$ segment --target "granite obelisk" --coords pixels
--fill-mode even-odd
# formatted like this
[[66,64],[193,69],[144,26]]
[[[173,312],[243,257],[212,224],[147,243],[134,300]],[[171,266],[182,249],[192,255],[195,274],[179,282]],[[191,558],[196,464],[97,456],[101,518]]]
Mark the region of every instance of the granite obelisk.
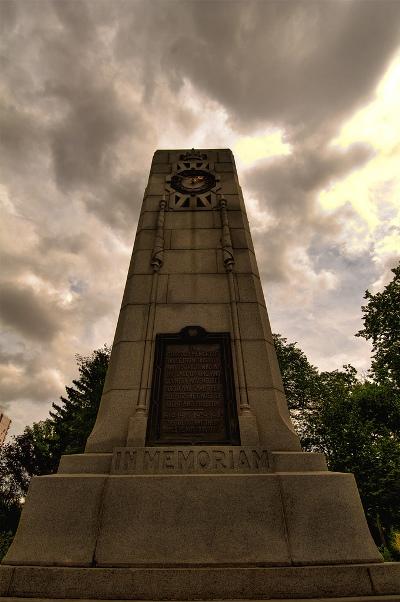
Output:
[[245,599],[400,600],[400,564],[383,562],[369,532],[353,475],[328,472],[323,454],[302,452],[289,416],[242,195],[232,153],[226,149],[159,150],[154,155],[141,213],[109,367],[97,419],[83,454],[63,456],[57,474],[33,478],[15,539],[0,568],[0,595],[7,598],[151,600]]

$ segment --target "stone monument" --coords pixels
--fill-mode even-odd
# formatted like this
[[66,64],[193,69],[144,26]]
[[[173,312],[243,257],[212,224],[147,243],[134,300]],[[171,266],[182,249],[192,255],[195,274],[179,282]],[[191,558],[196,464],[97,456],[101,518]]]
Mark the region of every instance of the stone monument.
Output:
[[244,204],[231,150],[189,150],[156,151],[144,197],[110,362],[98,415],[84,454],[63,456],[57,474],[33,478],[16,537],[0,568],[0,594],[3,598],[153,600],[271,599],[278,600],[400,600],[400,564],[384,563],[370,535],[353,475],[328,472],[323,454],[302,452],[288,412]]

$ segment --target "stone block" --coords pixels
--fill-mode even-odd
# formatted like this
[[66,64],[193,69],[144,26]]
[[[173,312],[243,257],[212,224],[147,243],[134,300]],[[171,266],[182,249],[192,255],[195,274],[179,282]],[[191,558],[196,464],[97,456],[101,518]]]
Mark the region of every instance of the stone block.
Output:
[[151,264],[152,250],[135,250],[132,256],[128,273],[128,278],[135,274],[153,274],[153,268]]
[[263,293],[260,281],[258,277],[253,274],[242,274],[236,273],[235,278],[237,283],[238,295],[238,300],[242,302],[257,302],[261,304],[261,305],[265,305]]
[[238,303],[237,305],[239,321],[240,334],[242,339],[265,339],[272,343],[272,335],[265,322],[265,315],[261,312],[266,309],[258,303]]
[[226,162],[224,163],[216,163],[214,167],[214,168],[217,173],[226,172],[230,173],[230,172],[234,173],[234,166],[232,162]]
[[279,474],[282,490],[282,496],[292,561],[296,565],[363,563],[382,561],[370,534],[353,475],[339,473],[321,472],[319,473]]
[[102,522],[96,553],[96,565],[101,566],[128,566],[178,564],[182,566],[194,564],[228,564],[238,562],[284,565],[289,563],[278,483],[273,475],[221,475],[159,476],[148,475],[144,476],[110,477],[106,486],[103,505]]
[[[148,189],[143,200],[142,206],[141,213],[146,212],[153,212],[157,214],[159,213],[160,205],[161,200],[163,200],[163,193],[149,193],[149,189]],[[153,176],[153,178],[161,178],[165,180],[165,176],[156,175],[158,176]]]
[[174,274],[182,274],[187,273],[192,274],[203,273],[217,273],[217,267],[216,250],[167,250],[164,254],[164,263],[162,268],[163,273]]
[[144,207],[148,210],[155,210],[150,208],[149,199],[150,196],[154,196],[163,195],[166,189],[165,174],[150,174],[148,186],[146,191],[147,195],[144,200]]
[[258,429],[260,440],[260,445],[265,446],[271,451],[301,451],[299,439],[293,428],[288,412],[284,394],[272,388],[270,389],[248,389],[248,396],[250,405],[257,418]]
[[246,216],[244,212],[239,209],[235,210],[229,209],[228,212],[228,219],[229,225],[231,229],[239,228],[243,228],[249,231],[249,224]]
[[271,370],[268,348],[269,342],[258,340],[242,340],[242,347],[244,363],[246,382],[248,388],[268,388],[274,386]]
[[[249,249],[234,249],[233,253],[235,262],[234,266],[234,270],[235,274],[248,273],[253,274],[258,277],[258,271],[257,266],[254,255]],[[218,249],[216,251],[218,262],[218,272],[222,273],[226,271],[223,261],[223,255],[222,250]]]
[[95,425],[87,441],[85,453],[111,453],[114,447],[126,444],[129,421],[130,417],[134,415],[138,398],[138,389],[131,389],[127,390],[116,390],[103,393]]
[[90,475],[80,476],[49,475],[51,476],[33,477],[15,538],[4,560],[5,564],[18,565],[50,565],[73,566],[92,566],[99,524],[99,516],[102,494],[106,477]]
[[171,235],[171,249],[216,249],[221,247],[221,229],[213,229],[208,229],[192,230],[188,229],[172,230]]
[[156,230],[142,229],[137,232],[134,245],[135,251],[139,249],[148,249],[152,250],[154,247]]
[[375,593],[383,595],[398,594],[398,598],[400,601],[400,563],[396,562],[385,563],[369,567],[369,572]]
[[149,311],[149,305],[130,304],[123,307],[120,312],[114,340],[114,345],[119,342],[124,341],[138,341],[146,339],[146,330]]
[[107,474],[110,472],[112,457],[112,453],[87,453],[83,454],[62,455],[58,469],[58,474],[78,474],[82,473],[87,474]]
[[[287,567],[277,567],[163,568],[95,568],[39,567],[16,567],[10,590],[11,595],[31,598],[40,595],[40,599],[80,599],[93,600],[97,599],[132,600],[222,600],[249,599],[288,602],[293,599],[293,591],[300,602],[399,602],[399,596],[373,596],[368,575],[368,565],[350,565],[345,566]],[[22,599],[8,597],[5,601],[18,602]]]
[[147,229],[157,229],[157,224],[159,212],[158,210],[156,211],[142,211],[139,218],[138,225],[138,230]]
[[167,302],[170,303],[230,303],[228,280],[226,274],[187,274],[173,275],[169,276]]
[[158,305],[156,309],[154,332],[159,333],[178,332],[184,327],[188,325],[199,325],[211,332],[228,332],[232,330],[231,321],[231,313],[229,304],[203,303],[190,304],[182,303],[170,303],[168,304]]
[[[150,303],[151,297],[151,291],[153,279],[155,276],[153,274],[145,275],[133,274],[127,281],[122,302],[122,307],[128,304],[139,304]],[[168,281],[168,275],[158,274],[157,279],[158,279],[157,288],[157,302],[165,304],[166,300]]]
[[[225,196],[226,195],[239,195],[239,188],[236,174],[230,173],[226,173],[222,172],[219,174],[220,178],[221,193]],[[240,208],[240,201],[238,197],[238,205],[230,205],[228,200],[228,208]]]
[[126,342],[122,341],[114,345],[112,351],[104,386],[104,392],[116,389],[131,389],[140,387],[140,381],[144,347],[144,342]]
[[267,310],[264,304],[259,304],[259,308],[262,324],[262,326],[264,334],[264,338],[269,341],[273,341],[272,333],[268,314]]
[[271,459],[272,467],[275,472],[300,472],[315,471],[319,472],[323,471],[327,471],[326,459],[324,454],[314,452],[310,453],[306,452],[271,452]]
[[234,249],[245,249],[249,248],[247,237],[247,231],[243,228],[231,228],[230,231],[232,243]]
[[6,596],[9,590],[14,569],[14,567],[8,566],[0,566],[0,596]]
[[167,164],[155,163],[157,164],[152,165],[150,174],[170,174],[171,172],[171,165]]
[[165,150],[158,150],[154,153],[152,161],[153,166],[155,164],[165,163],[164,164],[169,162],[169,152]]
[[229,163],[233,165],[234,165],[234,161],[232,152],[229,148],[224,150],[219,150],[218,153],[218,161],[222,163]]
[[220,229],[220,231],[222,226],[220,210],[216,209],[213,211],[213,217],[214,219],[213,224],[214,222],[214,227]]
[[255,414],[251,411],[248,410],[244,412],[239,414],[238,418],[239,422],[241,443],[242,445],[247,446],[251,445],[255,446],[259,446],[259,437],[257,421]]
[[205,228],[214,228],[214,211],[210,210],[211,211],[167,211],[165,217],[165,228],[174,230],[178,229]]
[[[237,190],[233,175],[229,174],[223,174],[221,178],[228,182],[226,182],[225,186],[222,190],[223,196],[227,202],[228,218],[230,224],[229,218],[232,211],[237,211],[242,209],[242,205],[240,197]],[[232,192],[228,192],[229,189]]]

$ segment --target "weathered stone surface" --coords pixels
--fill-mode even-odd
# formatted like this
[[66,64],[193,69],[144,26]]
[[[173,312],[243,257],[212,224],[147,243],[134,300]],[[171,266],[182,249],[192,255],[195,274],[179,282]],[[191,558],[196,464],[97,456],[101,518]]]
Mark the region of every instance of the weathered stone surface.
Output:
[[58,469],[58,473],[63,474],[106,474],[110,473],[112,458],[112,453],[86,453],[82,454],[62,455]]
[[273,382],[271,372],[270,360],[267,347],[268,343],[262,340],[242,340],[242,345],[246,380],[252,388],[269,388],[273,386]]
[[218,227],[213,229],[187,229],[173,230],[171,238],[171,249],[215,249],[221,247],[221,231]]
[[164,253],[164,257],[163,272],[171,274],[183,274],[187,273],[192,274],[205,274],[209,273],[214,274],[217,272],[216,254],[216,250],[212,249],[202,250],[166,250]]
[[384,600],[388,602],[398,602],[399,597],[383,596],[374,596],[368,574],[368,565],[350,565],[346,566],[291,567],[274,567],[166,568],[99,568],[93,569],[83,568],[49,567],[16,567],[9,595],[29,597],[36,594],[45,599],[58,597],[64,599],[164,600],[178,599],[183,600],[232,600],[236,599],[249,600],[264,600],[286,602],[293,599],[294,591],[299,602],[375,602]]
[[[400,563],[386,563],[369,567],[369,571],[375,593],[380,594],[397,594],[400,590]],[[400,594],[399,599],[400,601]]]
[[137,404],[139,389],[130,389],[126,390],[116,390],[103,393],[96,422],[92,432],[87,441],[85,452],[90,453],[107,453],[112,452],[115,446],[125,445],[127,439],[129,420],[135,413],[135,409]]
[[222,163],[216,163],[214,167],[216,172],[226,172],[233,173],[234,169],[232,162],[228,162]]
[[114,389],[131,389],[138,388],[140,384],[144,346],[144,342],[128,342],[122,341],[113,346],[110,362],[110,366],[108,370],[104,386],[104,393]]
[[[202,304],[207,303],[229,303],[230,301],[228,281],[225,274],[173,274],[169,276],[167,303],[190,303],[194,304],[198,303]],[[192,322],[197,323],[196,314],[194,313]]]
[[239,274],[235,274],[235,279],[236,279],[239,297],[238,301],[245,302],[257,302],[262,305],[265,305],[264,296],[262,291],[261,284],[259,279],[256,275],[250,274]]
[[222,304],[212,303],[214,304],[200,303],[195,304],[183,303],[169,303],[164,305],[159,304],[156,309],[155,324],[155,332],[177,332],[195,320],[197,324],[201,324],[205,329],[211,332],[228,331],[231,329],[231,317],[230,306],[228,303]]
[[0,597],[7,595],[11,581],[12,576],[14,569],[14,567],[8,566],[0,566]]
[[272,334],[270,330],[268,321],[266,323],[265,308],[257,303],[237,303],[239,322],[240,332],[242,339],[268,340],[268,342],[272,342]]
[[[122,305],[123,308],[126,304],[150,304],[152,284],[154,276],[149,274],[150,275],[134,275],[127,280],[126,286],[123,298]],[[157,279],[158,279],[157,292],[157,303],[165,303],[167,299],[168,275],[158,274]]]
[[140,304],[130,305],[132,304],[122,307],[119,317],[114,341],[114,345],[119,342],[124,341],[140,341],[145,339],[147,322],[149,310],[148,304],[138,305]]
[[324,454],[315,452],[311,453],[301,452],[271,452],[271,463],[272,469],[276,472],[300,472],[315,471],[319,472],[328,470]]
[[287,474],[279,476],[282,489],[282,496],[292,560],[294,564],[340,564],[366,562],[378,562],[382,560],[369,532],[353,475],[327,472],[302,474]]
[[200,229],[204,228],[209,229],[214,227],[214,216],[212,211],[170,211],[166,213],[165,220],[165,229],[174,229],[174,230],[183,228],[190,229]]
[[248,395],[250,406],[256,415],[260,440],[260,445],[265,446],[272,451],[301,451],[299,440],[297,435],[294,431],[287,413],[286,401],[282,393],[272,388],[266,389],[254,389],[248,389]]
[[138,231],[136,235],[134,244],[135,250],[142,249],[140,250],[150,249],[154,249],[156,231],[148,229],[143,229]]
[[92,564],[99,524],[100,504],[105,478],[100,476],[79,476],[50,475],[52,476],[33,477],[16,536],[4,560],[5,564],[18,565],[45,565],[88,566]]
[[156,476],[112,477],[108,480],[103,503],[102,524],[96,552],[96,562],[98,566],[124,566],[173,563],[188,565],[195,563],[213,565],[245,562],[280,565],[290,563],[284,532],[284,525],[277,479],[271,475],[242,475],[238,476],[220,475],[194,475],[190,476]]
[[131,262],[129,267],[128,276],[129,277],[135,274],[153,274],[153,269],[151,265],[152,250],[148,249],[145,250],[135,249],[132,255]]
[[153,156],[152,163],[153,164],[168,163],[169,159],[169,155],[168,151],[162,150],[156,150]]

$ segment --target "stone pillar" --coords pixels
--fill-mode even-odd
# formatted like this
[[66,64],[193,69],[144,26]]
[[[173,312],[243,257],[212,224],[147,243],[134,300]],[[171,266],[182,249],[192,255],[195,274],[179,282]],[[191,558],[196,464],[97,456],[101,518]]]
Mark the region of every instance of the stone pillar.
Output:
[[49,600],[311,600],[369,602],[400,599],[400,563],[384,563],[370,535],[353,475],[329,472],[323,454],[302,452],[289,417],[242,196],[231,150],[156,151],[144,199],[98,418],[83,454],[63,456],[57,474],[32,478],[16,536],[0,568],[0,595],[8,602],[31,598]]
[[[211,332],[225,331],[231,334],[241,442],[250,445],[260,444],[272,451],[300,451],[300,444],[289,417],[243,199],[232,153],[228,150],[182,151],[157,151],[154,156],[140,216],[135,242],[101,405],[95,427],[87,442],[86,451],[92,453],[110,453],[116,445],[144,445],[145,441],[156,333],[179,331],[186,326],[196,324]],[[210,174],[209,189],[204,191],[200,188],[187,192],[181,184],[188,170]]]

